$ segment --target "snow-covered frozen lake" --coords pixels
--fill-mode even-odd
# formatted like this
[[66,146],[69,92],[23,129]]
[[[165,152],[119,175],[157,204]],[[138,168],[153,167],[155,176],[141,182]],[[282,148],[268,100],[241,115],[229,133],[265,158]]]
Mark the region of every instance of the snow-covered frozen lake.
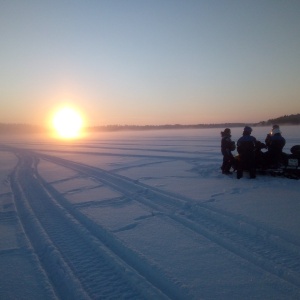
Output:
[[[220,168],[222,158],[220,151],[220,129],[208,129],[190,130],[119,132],[90,134],[80,140],[69,142],[48,139],[40,136],[1,136],[0,157],[0,299],[300,299],[300,181],[279,176],[259,175],[253,180],[245,176],[238,181],[234,175],[221,175]],[[291,146],[300,143],[299,126],[286,126],[281,129],[287,141],[284,151],[288,153]],[[262,127],[253,129],[253,135],[262,142],[270,128]],[[242,134],[242,128],[232,128],[232,138],[235,142]]]

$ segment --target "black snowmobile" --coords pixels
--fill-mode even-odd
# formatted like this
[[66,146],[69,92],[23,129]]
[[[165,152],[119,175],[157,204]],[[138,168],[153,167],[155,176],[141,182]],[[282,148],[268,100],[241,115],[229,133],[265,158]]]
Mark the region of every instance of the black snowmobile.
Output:
[[288,154],[284,153],[283,158],[283,162],[282,169],[283,175],[289,178],[294,179],[300,179],[300,145],[294,145],[290,150],[291,154]]
[[[267,149],[267,147],[263,142],[257,141],[255,146],[255,150],[256,170],[257,174],[269,174],[273,176],[283,176],[292,179],[300,179],[300,145],[294,145],[290,150],[291,153],[289,154],[283,152],[278,162],[274,163],[269,163],[266,158],[266,156],[262,149]],[[234,169],[236,169],[239,162],[239,156],[235,157],[235,162]]]

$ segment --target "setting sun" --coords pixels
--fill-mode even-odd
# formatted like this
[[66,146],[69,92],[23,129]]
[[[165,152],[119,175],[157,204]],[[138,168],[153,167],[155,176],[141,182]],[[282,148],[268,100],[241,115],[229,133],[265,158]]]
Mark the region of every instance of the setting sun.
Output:
[[53,118],[53,125],[56,131],[60,137],[65,138],[73,138],[78,137],[79,134],[82,127],[83,123],[82,119],[79,113],[73,109],[68,107],[65,107],[56,112]]

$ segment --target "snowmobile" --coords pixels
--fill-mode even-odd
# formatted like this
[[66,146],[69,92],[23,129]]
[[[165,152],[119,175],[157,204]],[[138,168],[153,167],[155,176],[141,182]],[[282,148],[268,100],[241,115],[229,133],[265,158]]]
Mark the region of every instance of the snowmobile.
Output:
[[282,167],[283,175],[289,178],[294,179],[300,179],[300,145],[294,145],[290,150],[291,154],[288,154],[284,153],[283,158],[283,163]]
[[[259,141],[257,141],[255,147],[256,172],[258,174],[264,175],[265,174],[269,174],[273,176],[283,176],[292,179],[300,179],[300,145],[294,145],[290,150],[291,153],[289,154],[283,152],[278,162],[274,163],[269,163],[266,158],[265,154],[262,150],[267,148],[267,146]],[[235,171],[239,163],[239,154],[235,158],[235,162],[233,167]]]

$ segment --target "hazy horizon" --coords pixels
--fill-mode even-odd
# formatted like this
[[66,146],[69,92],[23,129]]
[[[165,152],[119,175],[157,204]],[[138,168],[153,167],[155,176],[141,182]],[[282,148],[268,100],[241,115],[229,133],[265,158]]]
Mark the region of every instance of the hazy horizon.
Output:
[[[107,128],[107,129],[112,128],[145,128],[149,127],[150,128],[159,128],[159,127],[168,129],[168,127],[172,128],[176,128],[176,126],[180,128],[189,128],[187,127],[195,128],[199,127],[200,128],[216,128],[224,126],[229,126],[238,127],[247,125],[254,126],[269,126],[274,123],[270,122],[270,120],[263,120],[258,122],[233,122],[211,123],[183,124],[173,123],[165,123],[154,125],[156,124],[146,124],[142,125],[132,124],[109,124],[97,125],[83,126],[82,129],[83,130]],[[0,122],[0,130],[6,127],[9,128],[20,128],[24,127],[24,129],[39,129],[54,130],[54,128],[50,126],[46,126],[41,124],[20,123],[4,123]],[[291,125],[296,126],[300,125],[300,124],[291,122],[284,122],[282,123],[280,122],[278,123],[284,125],[282,126],[287,126]]]

